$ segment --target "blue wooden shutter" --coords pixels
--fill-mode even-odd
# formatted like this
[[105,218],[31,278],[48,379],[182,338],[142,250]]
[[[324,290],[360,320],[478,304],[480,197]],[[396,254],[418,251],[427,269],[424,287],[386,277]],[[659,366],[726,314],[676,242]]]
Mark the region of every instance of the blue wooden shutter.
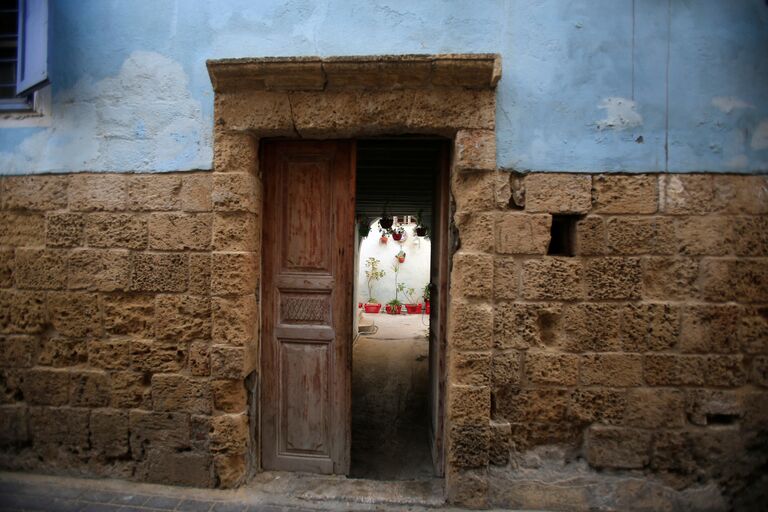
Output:
[[47,68],[48,54],[48,0],[19,0],[19,36],[17,78],[16,92],[18,97],[29,94],[48,83],[48,72]]

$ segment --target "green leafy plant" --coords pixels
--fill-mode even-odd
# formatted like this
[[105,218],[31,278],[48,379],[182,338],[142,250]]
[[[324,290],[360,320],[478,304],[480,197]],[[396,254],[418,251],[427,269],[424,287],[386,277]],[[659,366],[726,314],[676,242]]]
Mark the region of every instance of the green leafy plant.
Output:
[[394,274],[395,282],[395,297],[393,300],[397,301],[400,305],[399,297],[399,293],[403,292],[405,285],[404,283],[398,283],[398,277],[400,268],[400,264],[397,260],[393,263],[391,268]]
[[381,262],[377,258],[371,257],[366,260],[365,267],[365,273],[367,281],[368,292],[369,298],[368,303],[373,304],[378,304],[379,302],[373,297],[373,288],[376,282],[385,276],[385,271],[379,268]]
[[428,283],[424,286],[422,296],[425,301],[429,301],[430,299],[430,294],[431,292],[430,287],[430,283]]
[[415,304],[419,301],[418,300],[415,295],[415,289],[411,287],[410,288],[406,288],[404,291],[409,304]]
[[402,302],[395,298],[391,300],[386,304],[394,307],[398,306],[402,306]]

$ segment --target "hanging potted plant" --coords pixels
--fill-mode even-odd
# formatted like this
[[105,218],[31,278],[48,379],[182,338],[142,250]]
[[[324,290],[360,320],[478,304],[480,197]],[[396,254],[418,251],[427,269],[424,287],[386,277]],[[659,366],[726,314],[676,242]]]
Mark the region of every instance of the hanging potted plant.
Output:
[[372,224],[367,216],[363,216],[358,218],[358,235],[361,240],[367,237],[370,232],[371,228],[370,224]]
[[387,232],[391,230],[394,223],[394,218],[387,213],[387,208],[386,203],[383,210],[379,222],[379,226],[382,231]]
[[430,313],[430,283],[427,283],[424,288],[423,291],[423,296],[425,309],[425,313],[429,315]]
[[405,303],[406,310],[408,314],[417,314],[421,313],[421,304],[417,304],[417,301],[415,295],[415,288],[408,288],[404,290],[408,302]]
[[423,210],[419,210],[417,217],[417,224],[414,230],[416,236],[421,237],[426,237],[428,233],[428,227],[424,224],[423,220]]
[[373,288],[376,282],[385,276],[385,271],[379,268],[380,260],[373,257],[371,257],[366,260],[365,267],[365,272],[367,283],[369,299],[365,305],[364,303],[364,309],[366,313],[379,313],[381,309],[381,304],[373,297]]
[[400,250],[396,255],[396,257],[399,263],[404,263],[406,257],[406,253],[402,250]]
[[383,244],[387,244],[388,242],[388,238],[386,234],[382,232],[381,236],[380,237],[380,243]]
[[391,231],[393,240],[398,242],[403,241],[404,236],[405,234],[405,230],[402,226],[398,226],[398,227],[392,229]]

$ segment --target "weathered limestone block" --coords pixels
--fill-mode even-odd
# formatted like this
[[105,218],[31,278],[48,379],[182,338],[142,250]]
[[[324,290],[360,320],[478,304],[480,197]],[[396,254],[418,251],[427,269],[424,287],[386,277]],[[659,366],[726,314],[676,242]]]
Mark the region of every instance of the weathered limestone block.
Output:
[[564,354],[536,351],[529,351],[524,354],[527,380],[529,383],[541,385],[552,385],[571,386],[576,385],[578,379],[579,367],[579,359],[577,355],[571,354]]
[[452,375],[451,380],[457,384],[477,386],[488,386],[491,382],[491,352],[453,352],[450,357],[450,362],[451,368],[450,375]]
[[493,389],[496,389],[507,386],[516,386],[520,384],[522,379],[521,375],[522,371],[521,355],[516,351],[497,353],[492,356],[491,370],[492,374],[491,383]]
[[181,292],[186,290],[188,283],[188,255],[181,253],[132,253],[131,289],[137,291],[160,292]]
[[101,339],[97,340],[90,340],[87,345],[88,357],[88,364],[93,367],[105,370],[121,370],[130,367],[130,347],[129,340],[125,339]]
[[211,371],[210,356],[210,346],[208,342],[194,342],[190,344],[189,351],[189,364],[188,362],[190,373],[194,376],[210,376]]
[[0,367],[13,368],[29,368],[35,364],[40,347],[39,341],[37,337],[24,335],[0,335]]
[[67,274],[66,251],[54,249],[18,248],[15,252],[14,272],[13,276],[16,287],[30,289],[51,289],[56,290],[65,289]]
[[[238,130],[256,130],[263,136],[296,136],[292,118],[292,106],[287,93],[264,91],[240,91],[236,94],[219,93],[215,95],[214,106],[217,129],[214,134],[214,171],[219,172],[253,172],[258,160],[256,142],[249,134],[240,132]],[[326,95],[321,95],[319,99]]]
[[451,298],[480,298],[491,299],[493,292],[493,256],[479,253],[465,253],[459,252],[454,255],[451,273]]
[[582,356],[581,361],[580,383],[586,385],[603,385],[615,387],[637,386],[643,384],[643,363],[642,356],[636,354],[614,353],[604,353],[600,354],[590,354]]
[[513,349],[525,350],[534,347],[540,346],[554,341],[554,331],[560,315],[560,306],[552,304],[497,303],[494,308],[494,347],[500,350]]
[[128,176],[124,174],[74,174],[69,177],[69,209],[75,211],[112,211],[124,209],[127,205]]
[[642,304],[628,304],[621,309],[621,347],[624,351],[633,352],[665,351],[677,346],[680,334],[680,306],[662,303],[644,303]]
[[735,218],[733,222],[733,241],[735,254],[739,256],[768,256],[768,216],[747,216]]
[[649,464],[652,439],[652,432],[642,430],[604,426],[592,426],[586,431],[585,446],[586,458],[590,465],[599,468],[631,469],[642,468]]
[[654,175],[598,175],[593,177],[592,183],[593,191],[594,211],[606,214],[648,214],[657,212],[658,186],[658,178]]
[[494,191],[495,189],[495,171],[480,171],[476,172],[456,172],[452,173],[451,182],[451,191],[456,203],[456,211],[460,213],[463,212],[486,212],[495,209]]
[[12,405],[4,405],[0,406],[0,445],[6,446],[10,444],[23,443],[27,441],[29,437],[28,428],[28,409],[26,405],[18,404]]
[[13,274],[15,255],[15,250],[12,248],[0,248],[0,288],[9,288],[13,286]]
[[110,374],[111,386],[111,406],[118,408],[132,408],[143,407],[145,403],[148,408],[149,404],[149,382],[145,382],[143,373],[131,371],[117,371]]
[[460,245],[462,249],[473,251],[487,252],[489,253],[494,251],[495,242],[494,223],[495,215],[492,213],[470,212],[460,212],[455,215],[455,222],[459,231]]
[[210,385],[207,380],[193,379],[179,374],[154,374],[151,380],[151,390],[152,406],[155,411],[176,411],[194,414],[209,414],[212,410],[212,397]]
[[93,213],[86,216],[85,233],[85,238],[89,246],[108,248],[142,249],[147,247],[147,217],[142,215],[121,213]]
[[582,298],[584,294],[583,285],[581,277],[582,265],[580,261],[564,258],[545,257],[547,258],[527,260],[523,262],[522,273],[522,296],[529,300],[573,300]]
[[479,509],[488,507],[488,494],[489,490],[488,473],[488,468],[468,469],[460,469],[449,466],[446,470],[446,498],[449,503],[463,506],[468,508]]
[[585,264],[584,278],[587,290],[587,297],[594,299],[638,299],[641,295],[642,274],[639,258],[631,258],[607,257],[589,259]]
[[645,356],[644,367],[644,373],[646,382],[651,385],[668,386],[693,385],[698,386],[709,385],[721,387],[730,387],[742,385],[747,380],[742,356],[704,356],[696,355],[650,354]]
[[576,225],[574,245],[574,254],[580,256],[585,256],[602,255],[607,253],[607,230],[605,222],[602,217],[589,215],[576,221]]
[[494,130],[461,130],[456,133],[454,144],[454,166],[457,171],[468,170],[472,171],[483,170],[495,171],[496,167],[496,135]]
[[698,293],[697,279],[699,272],[699,260],[691,258],[677,258],[654,257],[642,259],[641,263],[643,274],[643,297],[649,299],[668,300],[685,299],[695,297]]
[[69,289],[79,289],[108,292],[112,291],[125,290],[129,287],[130,271],[131,267],[129,252],[125,250],[75,249],[69,255],[68,264],[69,268],[68,285]]
[[122,457],[128,454],[129,450],[129,423],[128,412],[114,409],[95,409],[91,411],[90,422],[90,438],[92,447],[98,452],[109,458],[115,458]]
[[749,260],[735,259],[703,259],[700,268],[701,295],[704,299],[718,302],[731,300],[744,303],[768,301],[768,259]]
[[739,351],[738,326],[739,315],[743,311],[739,306],[731,305],[694,305],[684,306],[682,310],[682,320],[680,342],[680,348],[682,352],[693,353],[733,353]]
[[155,302],[155,339],[162,341],[185,342],[210,339],[211,334],[211,298],[203,296],[183,295],[157,295]]
[[703,214],[718,211],[720,206],[716,200],[713,176],[709,174],[675,174],[662,177],[664,181],[663,195],[660,210],[668,214]]
[[655,429],[662,428],[682,428],[685,424],[685,398],[683,390],[671,389],[641,388],[629,390],[627,398],[627,406],[625,414],[625,425],[630,427]]
[[[541,423],[562,422],[566,418],[569,402],[570,393],[567,389],[559,388],[549,388],[525,389],[510,386],[499,389],[495,394],[494,399],[496,419],[502,418],[513,422],[537,422]],[[557,428],[565,428],[564,424]]]
[[550,232],[552,221],[551,215],[530,215],[522,213],[504,213],[496,216],[496,251],[502,254],[524,254],[541,255],[546,254],[550,241]]
[[709,215],[711,216],[694,216],[678,218],[675,224],[675,230],[678,251],[680,254],[697,256],[704,255],[719,256],[733,253],[736,240],[734,236],[734,222],[732,218],[723,216]]
[[448,458],[448,463],[455,468],[479,468],[486,467],[489,462],[489,452],[491,440],[491,430],[487,418],[484,422],[451,423],[449,427]]
[[494,288],[494,299],[499,300],[507,299],[512,300],[516,299],[518,294],[518,278],[519,272],[518,265],[514,258],[508,257],[494,257],[494,272],[493,276]]
[[78,366],[89,362],[88,346],[85,340],[68,338],[56,336],[52,336],[43,339],[37,357],[37,362],[39,365],[59,367]]
[[248,416],[244,413],[238,414],[224,414],[213,417],[211,423],[211,430],[210,437],[211,449],[214,453],[225,454],[242,454],[246,452],[248,441]]
[[208,173],[203,174],[188,174],[182,175],[181,204],[181,209],[186,212],[210,212],[212,209],[211,195],[212,187],[212,175]]
[[592,179],[590,175],[550,173],[533,173],[525,176],[525,211],[531,213],[587,213],[591,207],[591,195]]
[[491,397],[490,388],[487,386],[473,386],[450,384],[448,388],[447,416],[452,423],[486,423],[490,417]]
[[489,464],[500,466],[505,466],[509,460],[511,445],[511,427],[508,421],[491,420],[489,424],[490,430],[489,459]]
[[738,334],[741,352],[748,354],[768,354],[768,310],[764,307],[758,307],[754,308],[745,308],[739,319],[738,330]]
[[102,335],[102,324],[97,294],[77,292],[49,292],[47,296],[47,306],[48,316],[53,327],[59,335],[75,337],[93,337]]
[[0,245],[11,246],[41,246],[45,244],[45,219],[42,214],[35,213],[15,212],[0,212]]
[[652,452],[651,467],[658,472],[668,472],[676,476],[678,485],[690,485],[700,478],[707,481],[725,468],[733,468],[735,463],[746,451],[737,425],[719,425],[702,429],[676,430],[659,431],[656,435]]
[[255,253],[249,253],[213,252],[211,260],[211,293],[216,296],[235,295],[246,295],[255,293],[258,279],[258,262]]
[[688,421],[695,425],[706,426],[712,421],[715,425],[722,418],[734,420],[740,419],[746,413],[742,394],[735,391],[727,390],[695,389],[690,389],[685,391],[685,411]]
[[177,174],[150,174],[148,175],[129,175],[127,187],[127,208],[134,211],[158,211],[179,210],[181,206],[181,176]]
[[72,374],[67,370],[60,369],[34,368],[27,371],[22,386],[25,401],[30,404],[37,405],[46,405],[57,406],[66,405],[69,401],[70,382]]
[[563,310],[562,316],[556,336],[558,346],[567,352],[610,351],[617,351],[619,347],[619,338],[620,316],[622,309],[620,305],[612,304],[579,303],[566,306]]
[[110,401],[111,387],[109,377],[107,373],[102,371],[78,371],[72,373],[70,379],[70,389],[69,393],[70,401],[71,406],[92,407],[104,407],[109,405]]
[[190,447],[190,424],[189,415],[185,413],[165,412],[153,412],[138,410],[130,410],[129,415],[130,447],[134,459],[140,459],[156,450],[182,450]]
[[187,346],[184,344],[166,343],[162,343],[152,340],[145,340],[135,339],[130,341],[131,366],[135,371],[157,373],[171,373],[179,371],[185,366],[187,359]]
[[85,408],[59,407],[30,407],[28,412],[30,437],[36,447],[47,444],[58,445],[72,449],[84,451],[89,447],[89,430],[90,410]]
[[768,213],[768,178],[764,175],[720,175],[714,174],[712,177],[717,205],[726,213],[763,215]]
[[725,356],[711,355],[706,358],[707,363],[705,375],[705,384],[718,387],[737,387],[743,385],[747,382],[747,371],[744,358],[740,355],[734,356]]
[[191,253],[189,256],[189,272],[188,293],[198,295],[209,295],[211,282],[211,253]]
[[248,374],[254,367],[255,361],[250,351],[243,347],[236,347],[224,345],[211,345],[211,375],[216,378],[231,379],[241,378]]
[[50,210],[66,208],[68,199],[67,194],[68,176],[38,176],[30,175],[28,176],[6,176],[0,182],[0,186],[2,201],[2,209],[9,210],[15,209],[24,210]]
[[569,414],[580,424],[600,423],[607,425],[618,425],[623,422],[627,405],[627,392],[622,389],[602,388],[596,389],[575,388],[571,394]]
[[22,369],[0,368],[0,403],[5,404],[15,404],[23,398],[23,382],[26,375],[26,370]]
[[213,322],[213,342],[219,344],[246,345],[255,340],[257,335],[259,310],[255,295],[245,295],[236,297],[216,297],[212,298]]
[[459,350],[490,350],[493,337],[493,311],[490,306],[466,303],[452,300],[449,306],[448,323],[448,343],[451,348]]
[[759,386],[768,387],[768,356],[757,356],[752,359],[750,371],[750,381]]
[[211,385],[214,409],[219,412],[232,413],[238,413],[244,411],[247,406],[247,399],[246,390],[241,379],[217,379],[211,381]]
[[43,330],[48,321],[45,305],[45,295],[39,292],[8,290],[0,290],[0,331],[7,333],[37,333]]
[[[469,129],[480,129],[493,130],[495,126],[495,91],[488,89],[479,90],[446,88],[423,89],[419,94],[415,94],[411,91],[395,91],[400,97],[400,106],[407,107],[410,103],[411,109],[405,108],[404,112],[408,115],[407,126],[415,129],[438,130],[448,126]],[[383,92],[377,92],[374,96],[382,96]],[[370,92],[365,92],[365,96],[370,96]],[[390,95],[393,100],[397,101],[394,97]]]
[[217,212],[214,217],[213,222],[213,249],[217,251],[232,251],[239,252],[255,251],[260,245],[260,235],[258,230],[259,220],[256,214],[245,212]]
[[199,487],[211,487],[213,483],[211,455],[204,453],[199,453],[188,451],[174,451],[164,449],[150,450],[147,456],[145,477],[148,481],[160,483],[167,485],[177,485]]
[[622,216],[610,218],[607,222],[608,250],[613,253],[627,255],[640,255],[645,254],[670,255],[676,252],[674,225],[672,219],[665,217],[632,217]]
[[246,454],[229,454],[227,455],[215,455],[213,458],[214,464],[214,468],[220,487],[225,488],[235,488],[242,484],[246,476]]
[[261,184],[258,178],[249,173],[214,173],[213,178],[212,203],[214,211],[221,212],[243,212],[256,213],[260,210],[261,190]]
[[148,222],[149,238],[149,248],[154,250],[171,251],[196,250],[209,250],[211,245],[212,229],[212,213],[155,213],[150,215]]
[[46,245],[50,247],[74,247],[82,244],[84,235],[85,219],[83,214],[66,212],[48,212],[46,215]]
[[102,296],[102,305],[104,316],[104,327],[107,334],[133,336],[141,338],[150,338],[154,336],[154,322],[155,314],[154,295],[115,295],[111,294]]

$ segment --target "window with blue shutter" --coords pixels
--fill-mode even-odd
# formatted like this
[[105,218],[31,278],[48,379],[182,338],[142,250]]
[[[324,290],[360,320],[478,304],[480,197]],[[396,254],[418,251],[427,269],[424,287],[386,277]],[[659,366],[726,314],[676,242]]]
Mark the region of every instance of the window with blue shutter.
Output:
[[48,0],[0,0],[0,111],[17,111],[32,110],[34,103],[34,92],[48,83],[47,62],[48,36]]

